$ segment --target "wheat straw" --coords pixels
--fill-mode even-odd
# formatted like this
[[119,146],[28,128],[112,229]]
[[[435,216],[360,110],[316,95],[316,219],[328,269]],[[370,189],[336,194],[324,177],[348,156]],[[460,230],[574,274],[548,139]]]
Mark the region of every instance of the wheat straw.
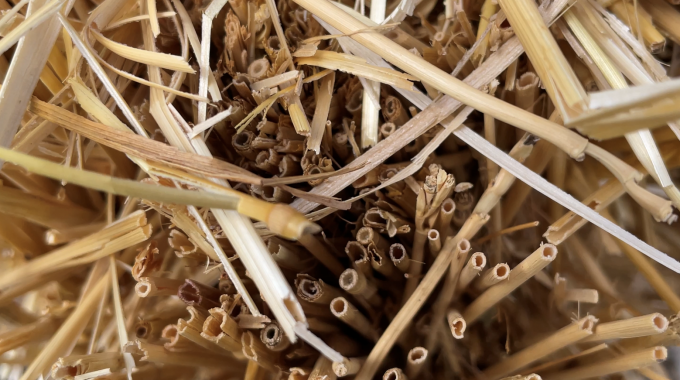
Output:
[[588,365],[578,367],[570,370],[566,370],[554,375],[546,376],[546,380],[559,380],[563,379],[576,380],[602,376],[623,371],[642,368],[665,361],[667,357],[667,351],[665,347],[656,347],[620,356],[616,358]]
[[501,362],[487,369],[483,373],[488,379],[498,379],[511,373],[514,373],[528,365],[537,361],[569,345],[594,335],[592,329],[596,329],[597,319],[591,315],[567,326],[541,341],[520,351]]

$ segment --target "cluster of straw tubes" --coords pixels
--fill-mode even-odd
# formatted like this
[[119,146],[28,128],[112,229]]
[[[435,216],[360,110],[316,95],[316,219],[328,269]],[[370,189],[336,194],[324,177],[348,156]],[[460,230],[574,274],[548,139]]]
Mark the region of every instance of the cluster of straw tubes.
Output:
[[[326,21],[331,23],[335,26],[341,30],[346,29],[345,31],[348,32],[347,27],[343,28],[338,22],[334,23],[329,19],[324,17],[324,11],[320,10],[317,7],[316,11],[313,11],[314,14],[318,15]],[[373,357],[378,358],[382,355],[380,353],[373,355],[373,353],[375,353],[378,351],[374,349],[372,354]],[[300,2],[303,6],[307,7],[307,2]],[[395,61],[399,62],[399,59],[392,56],[392,59],[397,60]],[[368,370],[364,372],[367,373],[371,373],[371,370]],[[383,51],[380,51],[379,49],[375,51],[380,53]],[[598,154],[600,152],[595,152],[595,154]],[[442,91],[445,91],[443,88]],[[667,212],[666,215],[668,215]],[[388,345],[390,344],[389,342]],[[370,355],[369,358],[370,360]]]
[[[433,246],[436,247],[436,245]],[[432,243],[435,244],[437,243]],[[417,231],[417,230],[416,229],[416,231]],[[428,233],[428,235],[429,235],[429,234]],[[434,239],[433,238],[433,240],[434,240]],[[446,248],[446,245],[445,246]],[[462,277],[462,274],[461,275]]]

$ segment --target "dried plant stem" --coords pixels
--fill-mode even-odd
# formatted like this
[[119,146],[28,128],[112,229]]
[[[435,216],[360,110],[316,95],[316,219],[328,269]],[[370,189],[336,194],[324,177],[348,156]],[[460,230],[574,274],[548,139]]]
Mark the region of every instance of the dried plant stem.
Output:
[[405,373],[409,378],[414,379],[418,378],[419,375],[423,369],[427,360],[428,352],[425,348],[421,347],[415,347],[408,352]]
[[576,322],[572,323],[542,340],[526,348],[485,370],[482,374],[490,380],[495,380],[511,374],[516,373],[523,368],[563,348],[580,341],[592,335],[597,321],[596,317],[588,316]]
[[337,377],[342,377],[354,375],[358,372],[365,361],[365,357],[359,357],[355,358],[346,358],[341,362],[333,362],[332,367],[334,372]]
[[[25,107],[28,103],[40,77],[43,68],[48,60],[51,49],[59,35],[60,25],[54,13],[51,17],[27,33],[17,47],[13,55],[11,64],[0,89],[0,121],[3,127],[0,133],[0,146],[9,147],[24,115]],[[36,7],[41,7],[48,1],[35,1],[29,3],[28,16],[37,11]],[[73,3],[69,2],[63,12],[67,15],[70,11]]]
[[237,368],[243,366],[243,362],[218,353],[205,350],[175,352],[167,350],[163,345],[158,345],[136,340],[138,341],[129,342],[126,346],[126,352],[135,353],[142,356],[141,361],[145,361],[162,364],[172,364],[181,366],[200,367],[227,367]]
[[330,304],[330,311],[339,319],[368,339],[372,341],[377,341],[380,335],[378,330],[374,328],[366,317],[353,305],[349,301],[343,297],[339,297],[332,300]]
[[[450,122],[452,118],[446,119],[445,115],[453,113],[463,104],[447,96],[433,102],[428,98],[424,96],[408,98],[420,109],[424,110],[410,120],[386,139],[380,142],[378,148],[371,150],[352,162],[350,166],[361,169],[346,175],[335,177],[316,187],[312,192],[332,195],[349,185],[358,178],[364,175],[411,141],[413,137],[419,135],[437,123],[445,119],[444,124]],[[492,81],[511,63],[515,61],[524,52],[518,38],[513,37],[477,69],[466,78],[464,83],[476,88],[480,88]],[[566,2],[557,2],[545,12],[546,22],[557,16]],[[316,205],[310,202],[302,200],[296,200],[292,205],[303,212],[310,212]],[[374,54],[370,52],[366,54]]]
[[665,38],[654,26],[651,22],[651,18],[640,4],[636,4],[626,1],[614,1],[609,7],[617,17],[631,28],[631,32],[635,35],[642,34],[645,43],[652,52],[656,52],[660,50],[665,43]]
[[602,376],[634,369],[642,368],[665,361],[667,357],[667,351],[665,347],[655,347],[633,353],[622,355],[616,358],[588,365],[578,367],[545,377],[546,380],[578,380]]
[[485,0],[482,6],[476,37],[477,40],[483,39],[479,44],[472,56],[471,60],[479,66],[485,57],[488,49],[489,37],[488,32],[485,36],[484,33],[488,26],[491,18],[498,10],[498,3],[491,0]]
[[640,3],[649,14],[651,17],[654,24],[658,26],[666,32],[675,43],[680,43],[680,15],[677,9],[665,1],[655,0],[652,0]]
[[466,323],[459,312],[456,310],[451,310],[447,313],[446,317],[448,324],[450,330],[452,335],[456,339],[461,339],[464,337],[464,333],[466,329]]
[[[437,256],[430,269],[419,284],[415,291],[402,307],[397,315],[392,321],[373,348],[360,372],[356,375],[358,379],[369,379],[376,373],[386,355],[392,347],[406,327],[410,324],[415,315],[422,306],[430,294],[447,271],[453,258],[452,249],[448,255],[443,248],[443,253]],[[466,236],[474,235],[482,226],[483,222],[470,223],[470,226],[461,228],[458,237],[448,238],[454,242],[458,242]],[[457,246],[457,243],[452,246]]]
[[360,271],[352,269],[347,269],[339,276],[339,283],[342,289],[353,295],[364,298],[370,304],[375,307],[379,307],[383,302],[378,294],[378,290],[376,286],[368,280],[366,276]]
[[472,302],[464,312],[463,316],[468,324],[472,324],[486,311],[512,292],[555,259],[557,255],[557,248],[547,243],[536,250],[511,271],[507,281],[490,288]]
[[184,280],[167,278],[153,277],[141,277],[135,287],[136,294],[141,297],[168,296],[177,295],[178,289],[184,284]]
[[[316,105],[314,115],[310,127],[312,131],[307,143],[307,149],[312,150],[319,154],[322,141],[324,140],[324,133],[326,132],[326,128],[335,82],[335,71],[320,80],[319,87],[319,92],[316,98]],[[328,135],[327,139],[331,137]]]
[[[379,34],[374,33],[368,34],[352,34],[352,38],[377,54],[409,73],[413,74],[424,82],[454,98],[464,99],[464,103],[482,112],[490,114],[496,118],[544,138],[564,150],[573,158],[578,158],[582,157],[587,141],[564,129],[537,116],[511,106],[500,100],[471,88],[420,58],[408,52],[396,43]],[[296,0],[294,1],[344,33],[350,33],[363,29],[365,25],[348,14],[342,11],[327,1]]]
[[99,223],[94,223],[82,225],[74,227],[70,227],[59,229],[51,229],[45,232],[45,242],[50,245],[58,245],[70,242],[91,234],[105,227],[106,223],[101,222]]
[[641,273],[654,289],[657,293],[668,305],[671,310],[675,313],[680,313],[680,298],[654,266],[643,254],[626,244],[617,239],[615,240],[618,246]]
[[476,289],[481,290],[485,290],[490,287],[505,280],[509,277],[511,271],[508,265],[504,263],[500,264],[497,264],[494,268],[490,268],[481,275],[473,285]]
[[460,277],[456,286],[456,293],[460,293],[466,290],[469,284],[478,276],[479,276],[484,267],[486,266],[487,260],[483,252],[477,252],[472,254],[470,258],[465,266],[461,271]]
[[431,253],[435,254],[439,252],[441,249],[441,240],[439,231],[435,229],[430,229],[427,234],[428,240],[428,245]]
[[[147,225],[146,217],[144,211],[138,211],[124,218],[113,223],[96,233],[40,256],[23,265],[3,273],[0,279],[0,288],[4,291],[12,287],[18,287],[32,278],[41,276],[74,264],[73,262],[94,251],[106,255],[121,250],[138,243],[149,237],[150,231],[143,231]],[[141,237],[135,232],[142,232]]]
[[49,317],[43,317],[35,322],[24,325],[0,334],[0,355],[4,353],[32,342],[38,342],[51,336],[58,326],[59,320]]
[[598,342],[607,340],[633,338],[659,334],[663,333],[668,328],[669,324],[668,320],[662,315],[658,313],[654,313],[648,315],[599,324],[595,329],[594,333],[582,342]]
[[[471,247],[470,242],[466,239],[460,239],[451,254],[453,256],[442,290],[437,297],[432,307],[432,317],[433,325],[427,337],[425,345],[426,349],[430,352],[434,352],[437,345],[442,324],[446,317],[447,308],[452,301],[455,295],[455,285],[457,284],[462,268],[464,265]],[[441,254],[447,254],[448,247],[443,247]],[[463,323],[466,323],[462,317]],[[453,336],[456,337],[456,332]]]
[[320,240],[310,234],[304,234],[299,237],[298,241],[302,245],[328,269],[336,276],[340,276],[344,272],[344,267],[339,261],[324,245]]
[[545,24],[535,4],[528,1],[508,1],[502,0],[498,3],[508,19],[526,51],[550,97],[559,110],[561,115],[567,120],[580,114],[587,109],[586,94],[574,72],[559,48],[551,33]]
[[[671,200],[675,200],[674,194],[678,191],[673,184],[656,145],[648,128],[626,133],[625,137],[638,159],[669,196]],[[570,10],[565,13],[565,19],[574,33],[590,56],[591,56],[609,84],[615,89],[626,89],[628,85],[624,77],[598,45],[592,37],[580,22],[574,11]],[[655,215],[655,218],[659,219],[660,215]],[[680,204],[675,204],[677,208]],[[625,184],[626,181],[621,181]]]
[[64,322],[54,335],[50,341],[37,356],[23,374],[20,380],[31,380],[46,372],[51,365],[56,361],[58,357],[68,355],[73,345],[82,332],[86,328],[87,323],[109,284],[109,272],[107,271],[89,290],[82,298],[80,302],[76,308]]
[[332,365],[333,362],[324,356],[320,356],[317,360],[312,371],[309,376],[308,380],[335,380],[336,376],[333,370]]
[[384,374],[382,378],[384,380],[408,380],[406,376],[400,368],[392,368],[387,370]]
[[574,359],[607,349],[608,345],[603,343],[575,354],[551,361],[545,363],[521,372],[528,374],[541,372],[545,369],[561,364],[565,363]]
[[[39,225],[51,228],[59,228],[77,224],[82,224],[93,222],[96,216],[92,211],[75,205],[66,205],[48,201],[13,188],[4,186],[0,188],[0,212],[22,219],[30,221]],[[28,157],[39,165],[44,164],[54,169],[65,168],[63,166],[22,154],[23,157]],[[20,154],[0,147],[0,159],[9,158],[15,154]],[[5,152],[10,153],[5,156]]]
[[[380,94],[380,83],[368,80],[362,82],[371,89],[364,89],[364,93],[362,99],[361,137],[361,147],[365,149],[374,146],[378,141],[379,113],[380,108],[366,92],[371,91],[375,94]],[[384,21],[386,4],[386,0],[376,0],[371,2],[370,15],[370,19],[376,23],[380,23]]]

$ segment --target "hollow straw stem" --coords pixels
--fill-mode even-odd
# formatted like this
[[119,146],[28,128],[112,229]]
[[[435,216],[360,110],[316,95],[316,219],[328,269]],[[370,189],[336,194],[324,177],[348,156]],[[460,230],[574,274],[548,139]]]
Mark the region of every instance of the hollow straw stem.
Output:
[[486,271],[475,281],[474,286],[477,290],[485,290],[490,287],[502,281],[507,279],[511,273],[510,268],[507,264],[503,263],[497,265],[493,268],[491,268]]
[[475,252],[470,258],[465,266],[461,271],[458,282],[456,285],[456,293],[460,293],[466,290],[466,289],[471,282],[480,275],[487,262],[485,255],[481,252]]
[[[372,92],[375,96],[380,94],[380,83],[368,80],[365,80],[361,82],[365,87],[363,91],[362,102],[361,133],[361,148],[368,148],[374,146],[378,141],[379,129],[380,105],[375,103],[373,97],[369,96],[368,92]],[[385,16],[386,0],[375,0],[371,2],[370,15],[370,19],[376,23],[380,23],[384,21]]]
[[140,297],[168,296],[177,295],[179,288],[184,284],[184,280],[158,277],[141,277],[135,286],[135,292]]
[[[350,36],[356,41],[408,73],[413,75],[440,91],[484,113],[488,113],[500,120],[523,129],[549,141],[568,153],[571,157],[579,159],[583,156],[587,140],[566,129],[528,112],[509,105],[501,100],[476,90],[413,54],[388,38],[378,33],[361,33]],[[365,24],[343,11],[326,0],[295,0],[295,2],[342,32],[349,34],[365,28]]]
[[667,357],[667,348],[659,346],[628,354],[622,355],[616,358],[570,369],[553,375],[545,376],[545,380],[579,380],[603,376],[635,369],[643,368],[665,361]]
[[439,231],[441,241],[445,241],[449,237],[451,221],[454,215],[456,205],[453,199],[447,198],[442,202],[437,218],[435,226],[437,231]]
[[[670,286],[661,274],[648,259],[641,253],[627,244],[616,238],[616,243],[623,252],[628,258],[642,274],[656,292],[667,304],[674,313],[680,313],[680,298]],[[601,213],[606,217],[611,218],[606,212]]]
[[592,335],[597,321],[596,317],[588,316],[571,323],[567,326],[552,334],[548,337],[522,350],[485,370],[482,375],[489,380],[495,380],[511,374],[516,373],[523,368],[567,346],[580,341],[587,337]]
[[347,269],[339,276],[339,284],[342,289],[353,295],[362,297],[367,300],[368,303],[375,307],[379,307],[383,302],[378,294],[378,288],[361,272],[354,269]]
[[438,254],[441,249],[441,245],[440,232],[435,229],[430,229],[427,234],[428,240],[428,244],[430,251],[433,255]]
[[58,357],[69,353],[70,349],[85,328],[97,304],[105,292],[109,284],[110,278],[110,271],[106,271],[104,275],[95,283],[83,297],[77,307],[65,321],[53,336],[50,341],[34,359],[22,375],[21,380],[31,380],[37,378],[41,373],[45,373],[49,366],[56,361]]
[[370,340],[376,342],[380,336],[379,332],[361,312],[344,297],[337,297],[330,302],[330,309],[333,315],[361,334],[361,335]]
[[406,273],[408,272],[410,259],[408,253],[403,245],[399,243],[393,243],[389,248],[389,256],[394,266],[402,272]]
[[394,368],[388,369],[384,374],[382,378],[384,380],[408,380],[406,376],[403,371],[399,368]]
[[428,351],[423,347],[415,347],[409,351],[407,355],[405,373],[407,377],[413,379],[417,379],[419,375],[422,371],[427,361]]
[[342,362],[333,362],[332,367],[333,371],[337,377],[342,377],[354,375],[358,372],[365,361],[366,357],[355,357],[351,358],[344,358]]
[[587,338],[582,342],[598,342],[608,340],[617,339],[634,338],[653,335],[660,334],[666,331],[669,325],[667,318],[658,313],[653,313],[647,315],[616,321],[599,324],[595,329],[594,334]]
[[302,234],[297,241],[303,246],[328,269],[336,276],[340,276],[344,270],[344,268],[340,262],[318,238],[310,234]]
[[[445,320],[447,307],[452,301],[455,294],[455,286],[458,281],[459,276],[471,248],[469,241],[466,239],[461,239],[455,247],[452,253],[452,259],[442,290],[437,297],[432,307],[432,327],[427,336],[425,346],[430,352],[434,352],[439,340],[440,328],[444,325],[441,323]],[[440,254],[446,254],[447,247],[445,247]]]
[[587,97],[576,75],[557,44],[551,32],[543,21],[535,3],[528,0],[499,0],[499,4],[513,28],[533,66],[552,101],[560,111],[560,113],[567,121],[587,110]]
[[591,354],[608,348],[608,345],[603,343],[575,354],[564,357],[551,361],[544,363],[521,372],[527,374],[541,372],[545,369],[570,361],[579,357],[586,356]]
[[463,313],[464,318],[468,324],[472,324],[485,312],[499,302],[506,296],[515,290],[525,282],[552,262],[556,257],[558,252],[556,246],[549,244],[545,244],[540,247],[519,264],[518,266],[512,269],[507,280],[490,288],[472,302]]
[[[437,257],[433,263],[431,268],[424,277],[411,297],[407,300],[378,341],[367,358],[366,362],[360,371],[357,375],[357,379],[371,379],[375,374],[380,366],[382,361],[404,330],[412,321],[415,316],[449,268],[454,255],[447,253],[453,251],[453,248],[449,251],[443,251]],[[478,218],[476,222],[472,222],[462,228],[457,237],[450,238],[451,244],[447,243],[452,247],[456,247],[458,242],[465,236],[471,236],[478,232],[488,218],[484,219]]]
[[448,311],[447,315],[447,319],[448,325],[452,335],[456,339],[461,339],[464,337],[464,333],[466,329],[466,322],[458,311],[453,309]]

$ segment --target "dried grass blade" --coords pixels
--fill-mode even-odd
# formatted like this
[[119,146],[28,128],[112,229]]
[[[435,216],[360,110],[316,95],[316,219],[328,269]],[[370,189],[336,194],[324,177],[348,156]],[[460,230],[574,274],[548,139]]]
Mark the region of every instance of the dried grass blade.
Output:
[[319,91],[317,97],[315,110],[310,128],[311,128],[311,135],[307,142],[307,149],[315,151],[318,155],[320,152],[320,148],[326,129],[327,121],[334,89],[335,81],[335,74],[334,72],[329,75],[322,78],[319,84]]
[[[172,0],[182,23],[185,34],[186,33],[195,56],[200,61],[202,54],[201,44],[194,28],[190,17],[183,4],[177,0]],[[212,71],[209,72],[208,90],[213,101],[222,101],[221,93],[218,87]]]
[[[94,122],[69,112],[57,106],[47,104],[38,100],[34,100],[29,107],[32,112],[63,127],[76,132],[96,142],[132,156],[160,162],[166,165],[200,173],[219,178],[227,178],[246,183],[261,184],[260,179],[249,172],[232,164],[218,160],[199,156],[193,153],[183,152],[171,146],[133,134],[119,121],[110,120],[113,126],[124,127],[122,131],[117,130],[109,126]],[[79,99],[83,104],[84,108],[88,109],[99,118],[101,114],[96,112],[85,103],[85,93],[81,93]]]
[[130,47],[120,43],[110,40],[97,31],[92,28],[91,32],[95,39],[105,47],[120,56],[133,61],[170,70],[191,73],[196,73],[187,62],[181,57],[168,54],[147,51]]
[[58,11],[65,0],[54,0],[46,4],[26,18],[23,22],[6,34],[0,41],[0,54],[2,54],[10,48],[22,37],[28,32],[47,20],[51,16]]
[[407,90],[413,90],[413,83],[409,80],[417,80],[409,75],[399,73],[397,71],[367,64],[366,61],[357,57],[345,54],[318,51],[313,57],[296,58],[296,62],[301,65],[309,65],[321,67],[334,70],[338,70],[371,80],[378,82],[383,83]]
[[[26,34],[20,41],[13,55],[12,61],[0,91],[0,133],[0,146],[9,147],[24,114],[25,108],[34,90],[47,61],[52,47],[57,39],[59,28],[59,23],[53,16]],[[39,0],[29,2],[29,15],[36,10],[33,8],[45,3]],[[71,10],[72,1],[66,4],[65,14]]]

